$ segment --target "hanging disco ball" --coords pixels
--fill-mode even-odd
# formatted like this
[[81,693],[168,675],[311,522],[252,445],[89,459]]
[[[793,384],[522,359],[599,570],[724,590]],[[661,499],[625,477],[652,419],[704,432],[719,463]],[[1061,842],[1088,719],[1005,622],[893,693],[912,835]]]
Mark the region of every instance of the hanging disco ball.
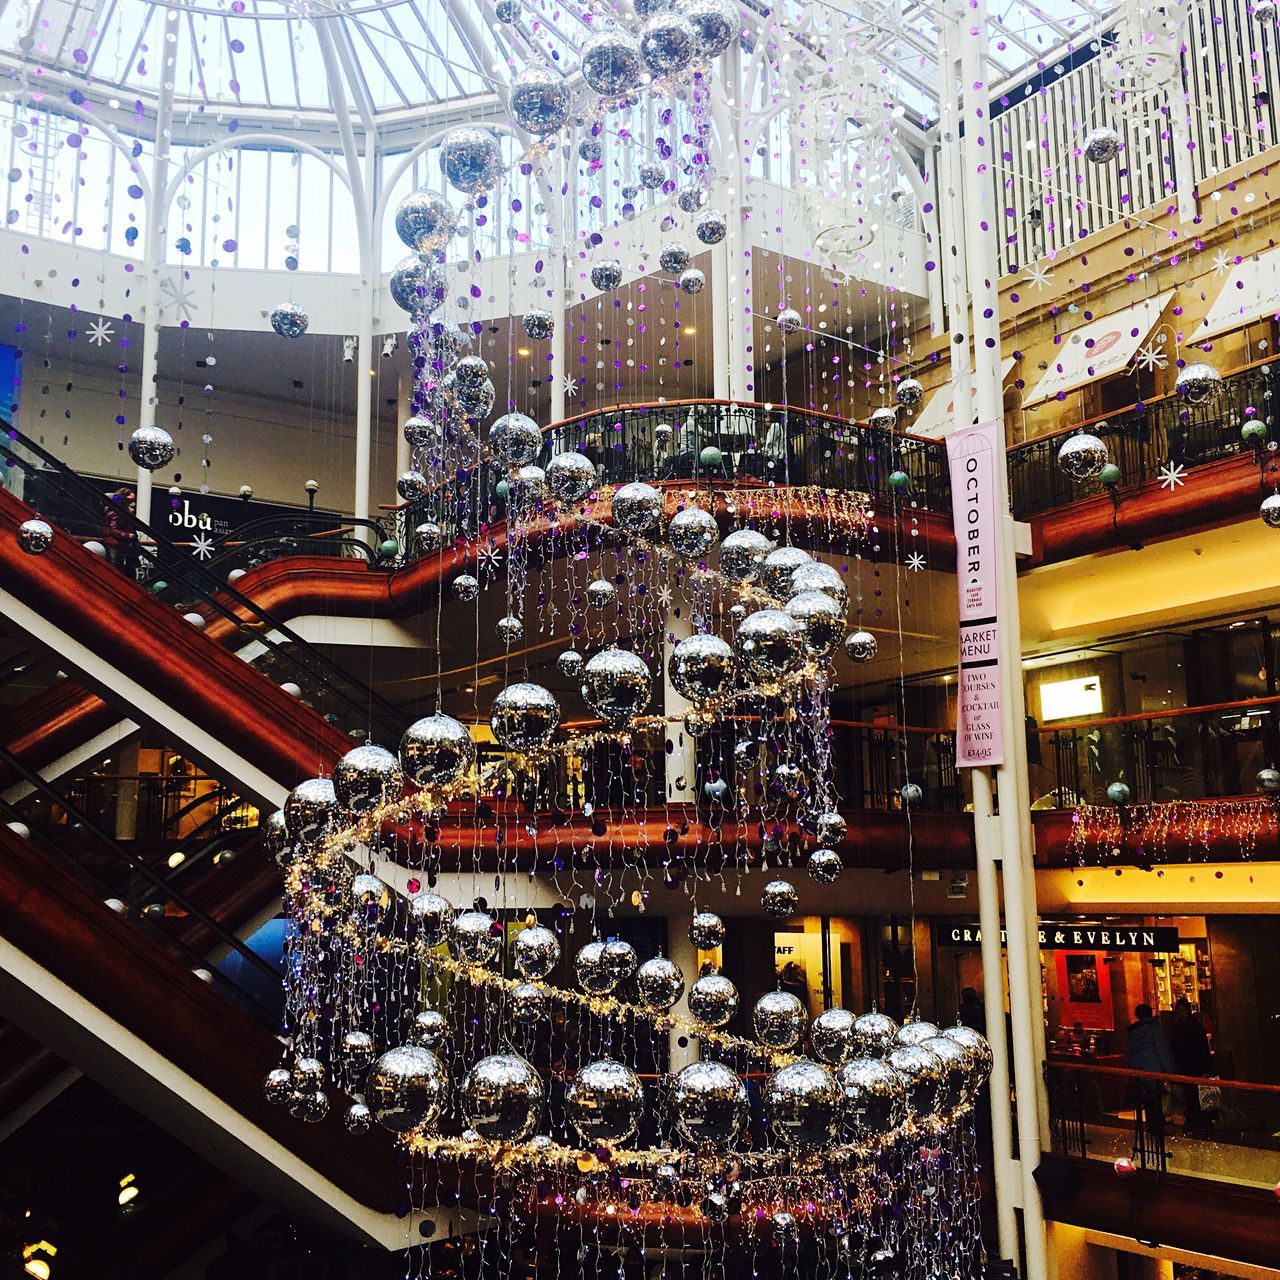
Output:
[[452,590],[455,598],[461,602],[468,603],[474,602],[478,597],[480,585],[477,579],[472,574],[461,574],[452,582]]
[[970,1078],[968,1058],[964,1049],[952,1039],[940,1034],[922,1042],[920,1046],[931,1052],[940,1060],[943,1070],[943,1085],[938,1109],[944,1114],[950,1113],[969,1101],[969,1086]]
[[426,478],[422,473],[415,470],[410,470],[401,474],[396,480],[396,490],[401,499],[407,502],[412,502],[424,497],[429,490],[429,484]]
[[446,786],[471,770],[475,761],[475,745],[466,726],[450,716],[438,713],[415,721],[405,732],[399,746],[400,761],[407,777],[419,786]]
[[677,74],[686,69],[698,53],[699,37],[690,21],[679,14],[661,10],[648,18],[641,32],[639,46],[644,63],[655,77]]
[[917,1045],[940,1034],[939,1028],[931,1022],[918,1018],[907,1021],[901,1026],[895,1036],[895,1044],[902,1045]]
[[422,1125],[430,1125],[439,1113],[448,1081],[445,1068],[435,1054],[425,1047],[414,1045],[402,1045],[383,1054],[373,1065],[365,1086],[365,1099],[376,1120],[392,1132],[404,1134]]
[[615,979],[604,961],[605,943],[599,940],[594,940],[585,944],[578,951],[574,960],[574,971],[579,984],[588,994],[603,995],[613,990]]
[[561,654],[557,660],[557,666],[561,674],[571,681],[580,679],[585,663],[581,655],[576,651],[571,649]]
[[640,1001],[650,1011],[667,1011],[677,1003],[684,991],[684,980],[681,968],[673,961],[660,955],[651,958],[643,963],[636,972],[636,986]]
[[505,615],[495,624],[495,631],[499,639],[508,647],[522,640],[524,635],[524,625],[520,618],[514,615]]
[[899,1028],[898,1024],[889,1016],[874,1009],[860,1016],[854,1022],[854,1049],[860,1056],[882,1058],[894,1045]]
[[562,128],[569,118],[573,103],[573,92],[563,78],[549,69],[541,66],[529,66],[511,81],[509,92],[509,113],[514,123],[523,130],[538,137],[546,136]]
[[696,34],[699,55],[709,59],[718,57],[726,51],[742,32],[742,20],[737,4],[730,0],[686,0],[680,6],[680,11],[693,27]]
[[490,724],[498,744],[507,750],[525,752],[545,747],[554,735],[561,722],[561,709],[555,697],[541,685],[520,681],[503,689],[495,699],[491,711]]
[[672,547],[680,557],[686,560],[703,560],[714,547],[719,537],[717,522],[711,513],[701,508],[690,506],[675,514],[668,525],[668,537]]
[[853,661],[860,664],[867,662],[875,657],[878,646],[875,636],[868,631],[860,629],[853,632],[847,637],[844,644],[846,655]]
[[520,467],[531,464],[542,448],[542,435],[536,421],[522,413],[510,412],[497,419],[489,430],[488,443],[491,454],[507,466]]
[[283,810],[275,810],[267,815],[261,824],[262,842],[264,850],[278,866],[283,868],[288,865],[291,848],[291,842],[286,828]]
[[535,1026],[546,1016],[547,1000],[541,989],[532,983],[521,983],[511,990],[507,1006],[507,1010],[512,1020],[522,1026]]
[[1116,157],[1121,149],[1122,141],[1120,134],[1110,127],[1103,126],[1088,132],[1081,147],[1085,156],[1091,163],[1098,165],[1108,163]]
[[270,322],[273,329],[278,335],[290,339],[295,339],[306,333],[309,325],[309,315],[303,308],[292,302],[285,302],[274,307],[270,314]]
[[689,937],[692,944],[700,950],[714,950],[722,945],[725,937],[725,926],[720,917],[712,912],[701,911],[695,914],[690,922]]
[[1216,398],[1222,387],[1222,376],[1213,366],[1200,362],[1187,365],[1178,372],[1175,385],[1175,389],[1179,397],[1189,404],[1196,406],[1206,405]]
[[926,1120],[936,1114],[942,1101],[946,1080],[945,1067],[936,1054],[920,1045],[895,1046],[886,1056],[885,1061],[900,1077],[905,1088],[908,1114],[918,1121]]
[[847,607],[848,593],[842,573],[830,564],[820,561],[811,561],[800,565],[792,571],[787,598],[791,599],[808,592],[820,592],[825,594],[843,610]]
[[789,1049],[796,1045],[803,1036],[808,1019],[804,1005],[793,993],[779,990],[765,993],[757,1001],[752,1012],[752,1024],[757,1039],[762,1044],[775,1049]]
[[819,884],[832,884],[838,879],[843,869],[842,861],[839,854],[830,848],[818,847],[809,856],[806,868],[811,878]]
[[441,142],[439,155],[442,174],[453,187],[468,194],[474,195],[488,190],[497,182],[501,169],[501,151],[498,139],[491,131],[476,126],[464,125],[450,130]]
[[721,544],[719,555],[719,570],[726,577],[737,583],[745,583],[753,581],[758,577],[767,557],[774,549],[772,542],[764,535],[752,529],[739,529],[727,535]]
[[690,1064],[677,1073],[672,1083],[670,1106],[677,1128],[684,1139],[698,1149],[704,1145],[726,1145],[734,1141],[745,1126],[749,1116],[749,1100],[745,1084],[731,1069],[722,1063],[710,1060],[700,1060]]
[[761,905],[766,914],[775,919],[787,919],[798,913],[798,896],[794,887],[787,881],[779,879],[767,883],[761,894]]
[[682,189],[677,195],[677,204],[681,211],[692,214],[702,208],[707,199],[707,192],[700,186],[690,186]]
[[790,546],[781,546],[769,552],[763,563],[761,575],[763,588],[777,600],[787,600],[792,593],[792,583],[795,573],[801,566],[813,563],[812,556],[801,548]]
[[774,1133],[787,1145],[797,1147],[814,1147],[831,1142],[840,1123],[842,1098],[841,1089],[834,1075],[827,1067],[807,1059],[801,1059],[777,1070],[766,1083],[763,1093],[765,1115]]
[[897,410],[891,406],[883,405],[873,410],[868,419],[868,425],[872,428],[887,431],[893,431],[897,425]]
[[593,265],[590,270],[590,279],[593,287],[602,292],[609,292],[615,290],[621,285],[623,277],[623,270],[620,262],[616,260],[610,260],[605,262]]
[[816,820],[816,834],[818,842],[822,845],[832,847],[838,845],[845,837],[847,830],[847,822],[840,813],[833,811],[827,811],[819,814]]
[[411,415],[405,422],[403,428],[403,436],[412,449],[424,449],[433,443],[437,435],[436,427],[429,419],[419,415]]
[[786,604],[786,613],[800,626],[804,648],[810,656],[821,659],[834,654],[845,634],[844,610],[829,595],[821,591],[802,591]]
[[790,334],[798,331],[803,326],[803,320],[800,312],[792,308],[787,308],[780,311],[776,318],[777,327],[785,334]]
[[739,996],[735,985],[723,974],[712,972],[700,976],[689,989],[686,1002],[692,1016],[707,1026],[717,1028],[725,1027],[736,1014],[739,1004]]
[[608,648],[596,654],[585,664],[581,689],[583,698],[594,714],[614,727],[620,727],[645,710],[649,703],[652,691],[652,677],[646,664],[636,653],[619,648]]
[[539,341],[548,339],[553,336],[555,327],[554,320],[552,313],[544,309],[530,308],[522,318],[522,326],[527,336],[532,340]]
[[53,545],[54,533],[52,526],[42,519],[34,518],[21,522],[16,535],[19,548],[29,555],[42,555]]
[[852,1050],[853,1038],[854,1015],[849,1011],[839,1007],[833,1007],[825,1010],[814,1019],[810,1028],[810,1045],[816,1057],[831,1066],[839,1067],[845,1062]]
[[288,1069],[280,1066],[269,1071],[263,1083],[263,1095],[269,1105],[282,1106],[288,1102],[293,1089],[292,1076]]
[[497,0],[494,10],[496,20],[505,25],[514,24],[520,16],[521,10],[518,0]]
[[493,383],[487,379],[479,384],[466,384],[459,382],[457,386],[457,396],[459,407],[466,416],[476,421],[481,421],[489,416],[494,406],[496,393]]
[[561,503],[575,503],[584,499],[591,492],[596,480],[595,466],[583,453],[565,452],[551,457],[546,469],[547,484],[551,493]]
[[286,829],[289,836],[295,842],[312,843],[320,841],[337,829],[340,811],[333,784],[330,779],[312,778],[299,783],[289,794],[283,807]]
[[545,978],[555,967],[559,960],[561,950],[559,942],[553,931],[541,925],[532,925],[522,929],[515,937],[511,946],[512,963],[519,974],[527,980],[534,981]]
[[723,241],[727,233],[727,221],[724,213],[719,210],[711,209],[702,212],[697,218],[694,228],[695,234],[700,243],[709,246],[713,246]]
[[580,141],[578,147],[579,158],[585,163],[590,164],[600,162],[603,156],[603,146],[597,138],[587,138]]
[[461,1108],[467,1126],[485,1140],[512,1143],[523,1142],[536,1129],[541,1115],[544,1093],[541,1077],[528,1061],[515,1053],[500,1053],[483,1058],[474,1065],[464,1078],[460,1092]]
[[1067,437],[1059,448],[1057,455],[1057,464],[1061,471],[1073,481],[1086,482],[1097,478],[1110,459],[1106,444],[1096,436],[1082,430]]
[[1264,523],[1270,528],[1280,528],[1280,493],[1273,493],[1264,499],[1260,508],[1260,516]]
[[471,909],[459,912],[453,921],[449,933],[449,944],[463,959],[472,964],[488,966],[498,957],[501,944],[501,929],[487,912]]
[[584,593],[589,605],[598,610],[602,610],[614,603],[618,592],[614,584],[605,579],[596,579],[587,586]]
[[643,535],[657,524],[662,514],[662,496],[653,486],[640,482],[631,482],[618,489],[612,498],[612,516],[614,525],[625,532],[635,536]]
[[904,1083],[893,1068],[879,1057],[858,1056],[848,1060],[840,1070],[843,1121],[847,1135],[853,1142],[867,1142],[884,1138],[898,1129],[906,1119],[907,1105]]
[[900,406],[909,409],[914,409],[922,403],[925,393],[923,385],[917,378],[905,378],[896,385],[896,398]]
[[618,30],[606,30],[593,35],[583,47],[580,62],[582,78],[589,88],[606,97],[615,98],[628,95],[638,88],[644,70],[639,43],[626,32]]
[[739,625],[735,633],[735,649],[748,670],[759,679],[771,679],[785,676],[798,666],[803,656],[803,633],[799,623],[782,610],[762,609],[748,615]]
[[165,430],[157,426],[140,426],[133,431],[127,444],[127,451],[132,461],[139,467],[148,471],[154,471],[169,464],[177,454],[176,446],[170,434]]
[[644,1106],[644,1090],[636,1073],[623,1063],[610,1059],[601,1059],[584,1065],[576,1074],[565,1093],[565,1109],[570,1121],[585,1144],[592,1146],[598,1143],[626,1143],[637,1133]]
[[662,270],[677,275],[684,271],[690,264],[691,258],[690,252],[685,246],[678,244],[669,244],[662,247],[659,257],[659,263]]
[[719,637],[711,634],[695,634],[680,640],[672,650],[668,662],[668,673],[672,684],[681,695],[695,703],[704,703],[718,698],[728,693],[732,687],[735,673],[735,662],[732,647]]
[[695,295],[703,291],[706,285],[706,278],[704,273],[699,269],[691,267],[681,273],[678,282],[679,289],[687,295]]
[[426,1009],[418,1012],[414,1017],[412,1036],[413,1043],[432,1050],[444,1043],[449,1031],[449,1026],[443,1014],[436,1010]]
[[396,304],[405,312],[426,314],[436,309],[445,297],[445,285],[443,276],[435,266],[418,255],[410,255],[400,261],[392,271],[389,281],[389,289]]
[[444,197],[427,190],[410,192],[401,200],[394,213],[394,223],[397,234],[408,248],[419,254],[427,253],[446,244],[453,237],[457,224],[457,216],[452,207]]
[[369,744],[355,748],[340,759],[334,770],[333,782],[336,798],[343,808],[357,814],[362,814],[400,796],[404,782],[404,775],[397,757],[385,748]]
[[666,172],[662,165],[651,162],[646,162],[639,165],[637,175],[640,186],[648,190],[655,190],[661,188],[665,182]]
[[428,890],[417,893],[410,899],[409,908],[410,917],[423,941],[432,947],[444,941],[456,913],[451,903],[440,894]]

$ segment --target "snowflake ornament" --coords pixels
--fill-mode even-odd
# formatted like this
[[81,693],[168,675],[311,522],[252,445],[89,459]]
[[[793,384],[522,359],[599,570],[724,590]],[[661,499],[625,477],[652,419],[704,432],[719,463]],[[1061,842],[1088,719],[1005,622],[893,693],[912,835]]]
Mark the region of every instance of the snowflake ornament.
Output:
[[1039,291],[1043,291],[1051,286],[1054,278],[1047,265],[1040,263],[1036,263],[1026,268],[1025,277],[1029,286],[1034,287]]
[[565,375],[563,378],[563,386],[564,394],[571,399],[577,396],[579,389],[579,382],[573,375]]
[[192,540],[191,546],[193,555],[199,560],[207,560],[212,557],[215,545],[213,539],[202,533],[197,533]]
[[178,319],[191,323],[193,312],[198,309],[192,300],[192,292],[171,276],[160,280],[159,289],[164,298],[159,305],[162,311],[172,306]]
[[919,553],[912,553],[907,557],[906,564],[909,569],[914,572],[922,571],[926,566],[925,557]]
[[1139,348],[1134,357],[1134,365],[1135,369],[1150,371],[1167,368],[1169,361],[1168,356],[1162,348],[1162,342],[1160,338],[1154,336],[1148,345]]
[[89,325],[86,333],[89,341],[96,347],[100,347],[110,342],[115,331],[112,325],[104,318],[100,318]]
[[1172,492],[1185,484],[1185,465],[1169,461],[1160,469],[1159,473],[1161,488]]

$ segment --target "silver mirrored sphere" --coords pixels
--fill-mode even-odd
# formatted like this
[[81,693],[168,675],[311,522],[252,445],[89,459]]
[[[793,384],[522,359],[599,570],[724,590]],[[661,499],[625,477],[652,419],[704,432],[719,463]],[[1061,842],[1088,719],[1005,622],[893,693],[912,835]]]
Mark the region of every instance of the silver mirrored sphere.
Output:
[[720,57],[742,33],[742,17],[737,5],[731,0],[683,0],[678,9],[694,28],[697,38],[699,55],[709,59]]
[[739,625],[735,633],[735,648],[744,665],[750,673],[760,679],[774,679],[787,675],[800,665],[804,651],[804,635],[799,623],[781,609],[761,609],[749,614]]
[[816,834],[819,844],[830,847],[836,846],[844,840],[847,830],[847,823],[843,816],[835,811],[828,811],[818,814],[816,821]]
[[419,1045],[402,1045],[385,1053],[375,1061],[365,1086],[365,1099],[376,1120],[392,1132],[404,1134],[422,1125],[430,1125],[438,1115],[448,1083],[447,1073],[435,1053]]
[[766,536],[752,529],[738,529],[727,535],[721,543],[719,553],[719,570],[726,577],[737,583],[747,583],[755,580],[760,574],[766,559],[773,550],[773,544]]
[[1221,390],[1223,384],[1221,374],[1213,366],[1200,362],[1185,365],[1178,373],[1175,384],[1175,389],[1178,396],[1188,403],[1195,406],[1203,406],[1213,401]]
[[779,311],[776,318],[777,327],[785,334],[789,334],[799,331],[803,324],[803,319],[799,311],[793,308],[786,308]]
[[943,1101],[946,1085],[946,1070],[941,1060],[935,1053],[919,1044],[901,1044],[891,1049],[884,1060],[900,1077],[905,1088],[908,1113],[914,1119],[925,1120],[937,1114]]
[[841,572],[830,564],[817,560],[799,565],[791,574],[789,589],[786,598],[791,599],[808,591],[819,591],[831,597],[844,611],[848,603],[848,591]]
[[586,662],[577,651],[572,649],[564,652],[557,658],[557,667],[561,674],[572,681],[580,678]]
[[342,1035],[340,1047],[341,1054],[346,1064],[352,1071],[360,1073],[368,1070],[374,1060],[375,1052],[374,1040],[370,1034],[361,1030],[349,1030]]
[[132,432],[127,445],[127,451],[132,461],[139,467],[148,471],[154,471],[169,464],[177,454],[176,446],[171,435],[165,430],[157,426],[140,426]]
[[510,992],[506,1008],[512,1020],[522,1026],[535,1026],[546,1016],[547,1002],[543,991],[536,985],[526,982],[518,985]]
[[787,603],[786,612],[800,627],[804,649],[811,657],[823,659],[835,654],[845,634],[844,610],[829,594],[812,589],[792,597]]
[[309,315],[303,308],[292,302],[285,302],[274,307],[270,314],[270,323],[272,328],[278,335],[290,339],[295,339],[306,333],[309,325]]
[[527,980],[536,980],[546,978],[558,963],[561,951],[560,944],[554,932],[542,925],[532,925],[524,928],[516,936],[511,945],[512,963],[519,974]]
[[691,943],[700,950],[714,950],[723,944],[725,936],[725,927],[721,918],[712,912],[700,911],[695,914],[690,922],[689,935]]
[[545,747],[552,739],[561,722],[561,709],[555,697],[543,686],[527,682],[521,682],[504,688],[494,700],[490,718],[491,727],[498,744],[508,750],[523,752]]
[[680,967],[673,961],[663,956],[655,956],[642,963],[636,973],[636,984],[640,1002],[651,1011],[667,1011],[678,1002],[684,991],[684,979]]
[[706,276],[699,268],[689,267],[681,273],[677,283],[681,291],[687,295],[694,295],[702,292],[706,286]]
[[636,1136],[644,1107],[644,1092],[639,1078],[631,1068],[616,1060],[601,1059],[584,1065],[577,1073],[566,1091],[565,1108],[567,1116],[584,1143],[626,1143]]
[[332,780],[313,778],[298,784],[289,794],[283,808],[286,828],[290,839],[308,844],[321,841],[339,828],[340,809]]
[[1067,437],[1058,449],[1057,458],[1058,468],[1073,481],[1082,482],[1096,479],[1110,460],[1106,444],[1096,436],[1086,431],[1079,431]]
[[723,241],[727,233],[727,220],[725,214],[717,209],[708,209],[701,212],[696,219],[694,227],[695,234],[700,243],[707,246],[713,246]]
[[292,1076],[289,1070],[283,1067],[278,1067],[269,1071],[263,1082],[263,1094],[266,1101],[271,1105],[282,1106],[288,1103],[293,1090],[293,1083]]
[[773,1133],[788,1146],[812,1147],[832,1142],[841,1121],[842,1097],[840,1086],[834,1074],[827,1067],[807,1059],[801,1059],[775,1071],[766,1083],[763,1092],[765,1114]]
[[618,489],[612,498],[612,517],[614,526],[632,535],[642,535],[656,526],[662,515],[662,497],[658,490],[652,486],[641,482],[632,482]]
[[905,378],[897,384],[895,395],[899,406],[910,409],[914,409],[922,403],[925,393],[923,385],[917,378]]
[[414,449],[423,449],[432,445],[438,437],[438,432],[433,422],[428,418],[421,415],[411,415],[405,422],[402,430],[406,442]]
[[399,747],[399,757],[406,776],[419,786],[446,786],[456,781],[470,771],[475,762],[475,746],[467,727],[452,717],[438,713],[415,721],[403,734]]
[[488,435],[488,445],[492,455],[507,466],[521,467],[533,462],[540,452],[542,445],[542,435],[536,421],[522,413],[512,412],[500,416],[490,427]]
[[451,186],[469,194],[477,194],[491,188],[498,180],[502,165],[500,144],[495,134],[477,126],[463,125],[450,130],[440,144],[439,160],[442,173]]
[[455,598],[463,603],[471,603],[477,599],[480,587],[478,580],[472,574],[461,574],[452,582],[452,591]]
[[1104,164],[1115,158],[1121,149],[1122,141],[1120,134],[1113,128],[1103,126],[1092,130],[1085,136],[1082,147],[1085,156],[1092,164]]
[[855,1019],[854,1030],[854,1049],[859,1056],[881,1058],[893,1047],[899,1028],[897,1022],[888,1016],[873,1009]]
[[445,897],[431,890],[425,890],[414,895],[409,902],[410,919],[415,925],[422,941],[430,946],[435,946],[446,940],[455,915],[455,908]]
[[589,274],[591,282],[594,288],[602,292],[610,292],[617,289],[621,285],[623,278],[623,270],[620,262],[616,260],[611,260],[594,264],[591,268]]
[[896,429],[897,423],[897,411],[893,406],[883,405],[873,410],[868,419],[868,424],[871,428],[884,431],[892,431]]
[[648,190],[656,190],[662,187],[666,179],[666,171],[662,165],[654,162],[645,162],[640,164],[637,170],[637,175],[640,186]]
[[350,1105],[343,1117],[343,1123],[347,1131],[355,1135],[362,1135],[369,1132],[373,1128],[374,1118],[372,1112],[364,1103],[356,1102]]
[[601,957],[601,963],[615,985],[627,980],[636,972],[638,964],[637,954],[629,942],[619,938],[614,938],[606,942]]
[[287,866],[292,856],[293,844],[286,827],[283,809],[270,812],[261,823],[262,842],[265,851],[280,868]]
[[16,534],[16,539],[20,549],[29,555],[42,555],[53,545],[54,533],[52,526],[43,519],[33,518],[24,521],[20,524]]
[[467,1126],[485,1140],[514,1143],[526,1140],[537,1127],[543,1107],[544,1091],[540,1076],[528,1061],[515,1053],[498,1053],[479,1060],[465,1076],[460,1091],[461,1108]]
[[842,858],[833,850],[822,846],[812,851],[806,863],[807,872],[815,882],[822,884],[833,884],[839,877],[843,869]]
[[851,633],[846,639],[844,645],[846,655],[856,663],[866,663],[876,656],[878,645],[875,636],[868,631],[860,629]]
[[509,89],[508,109],[513,122],[528,133],[541,137],[556,132],[567,122],[573,105],[573,93],[565,78],[546,67],[535,65],[527,68],[512,79]]
[[1270,528],[1280,528],[1280,493],[1272,493],[1263,500],[1260,507],[1260,515],[1263,522]]
[[626,95],[638,88],[644,69],[639,44],[630,34],[621,30],[605,30],[592,35],[582,48],[580,67],[583,80],[589,88],[603,96],[612,98]]
[[927,1040],[934,1038],[940,1034],[939,1028],[931,1022],[916,1018],[904,1022],[895,1035],[895,1044],[900,1045],[920,1044]]
[[551,494],[559,501],[565,503],[576,503],[587,497],[596,482],[595,465],[583,454],[575,452],[564,452],[551,457],[546,470],[547,482]]
[[816,1058],[829,1065],[838,1067],[846,1061],[853,1049],[853,1033],[855,1018],[851,1012],[842,1008],[834,1007],[823,1011],[812,1021],[809,1034],[811,1049]]
[[777,1049],[789,1049],[796,1045],[803,1035],[808,1021],[807,1011],[803,1003],[791,992],[778,990],[764,993],[757,1001],[752,1012],[752,1024],[757,1039],[764,1045]]
[[522,326],[527,337],[536,341],[546,340],[553,336],[555,328],[554,318],[551,312],[540,308],[529,308],[522,318]]
[[613,583],[606,579],[600,578],[589,583],[584,592],[588,604],[596,610],[603,610],[615,602],[617,595],[617,590]]
[[847,1136],[854,1142],[870,1142],[884,1138],[900,1128],[907,1115],[906,1091],[902,1080],[893,1068],[880,1057],[857,1056],[848,1060],[840,1070],[843,1122]]
[[719,637],[711,634],[694,634],[679,641],[671,651],[668,661],[668,674],[672,684],[681,695],[695,703],[704,703],[727,695],[733,687],[736,665],[732,647]]
[[711,513],[699,507],[689,506],[674,515],[668,525],[668,537],[672,547],[681,558],[694,561],[704,560],[717,543],[719,536],[717,522]]
[[470,963],[487,966],[492,964],[500,952],[503,933],[501,928],[489,913],[469,908],[459,912],[453,921],[449,933],[449,945],[461,958]]
[[421,472],[414,470],[404,471],[396,480],[396,489],[400,498],[407,502],[412,502],[426,495],[429,488],[429,484],[426,478]]
[[418,255],[410,255],[400,261],[392,271],[389,281],[389,289],[397,306],[411,314],[428,314],[436,309],[444,299],[445,293],[444,277],[434,265]]
[[736,1014],[739,1006],[739,997],[735,984],[722,974],[714,972],[700,976],[689,989],[686,1004],[692,1016],[709,1027],[718,1028],[726,1026]]
[[574,959],[574,971],[579,984],[585,992],[595,995],[603,995],[611,991],[616,983],[611,971],[605,966],[604,959],[605,943],[600,940],[593,940],[583,945],[578,951]]
[[920,1042],[922,1047],[935,1055],[943,1065],[943,1083],[938,1109],[945,1115],[970,1102],[970,1059],[964,1048],[954,1040],[942,1034]]
[[442,1013],[436,1010],[427,1009],[419,1011],[415,1016],[412,1033],[413,1044],[433,1050],[445,1042],[449,1029],[447,1021]]
[[785,545],[775,548],[766,555],[761,572],[761,585],[774,598],[784,602],[792,593],[792,580],[797,569],[813,562],[813,557],[801,548]]
[[428,190],[410,192],[401,200],[394,213],[394,223],[397,234],[405,245],[416,253],[423,254],[441,247],[451,239],[457,226],[457,216],[453,208],[443,196]]
[[362,814],[400,796],[404,783],[404,775],[396,756],[384,748],[372,744],[355,748],[340,759],[334,770],[333,785],[338,802],[345,809],[357,814]]
[[745,1084],[730,1068],[719,1062],[704,1059],[690,1064],[677,1073],[672,1083],[670,1105],[678,1131],[691,1145],[727,1145],[736,1139],[746,1124],[749,1113],[749,1100]]
[[761,906],[768,915],[775,919],[786,919],[798,913],[798,897],[794,886],[788,881],[777,879],[766,884],[761,894]]
[[648,18],[640,34],[639,47],[644,63],[656,77],[679,73],[689,66],[699,51],[699,37],[690,21],[679,14],[661,10]]
[[684,271],[691,264],[691,254],[688,248],[679,244],[667,244],[660,249],[659,262],[662,271],[677,275]]
[[647,709],[652,693],[652,678],[646,663],[636,654],[624,649],[610,648],[596,654],[585,664],[581,688],[583,699],[595,715],[615,727],[623,725]]

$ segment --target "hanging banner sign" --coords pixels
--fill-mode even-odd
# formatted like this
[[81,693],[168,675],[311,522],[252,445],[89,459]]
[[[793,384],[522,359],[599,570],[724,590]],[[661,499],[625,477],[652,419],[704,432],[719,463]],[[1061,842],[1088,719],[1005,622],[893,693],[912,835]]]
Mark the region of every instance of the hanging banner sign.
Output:
[[997,521],[997,466],[1003,465],[1002,423],[991,421],[954,430],[946,438],[950,474],[957,556],[957,582],[959,602],[959,662],[956,764],[969,767],[984,767],[1003,764],[1004,746],[1001,713],[1001,680],[996,549]]
[[[1040,950],[1101,951],[1163,953],[1177,952],[1181,942],[1176,926],[1138,926],[1078,924],[1042,920],[1038,926]],[[980,926],[973,922],[934,921],[934,945],[941,947],[978,948],[982,939]],[[1005,945],[1006,935],[1001,929],[1001,946]]]

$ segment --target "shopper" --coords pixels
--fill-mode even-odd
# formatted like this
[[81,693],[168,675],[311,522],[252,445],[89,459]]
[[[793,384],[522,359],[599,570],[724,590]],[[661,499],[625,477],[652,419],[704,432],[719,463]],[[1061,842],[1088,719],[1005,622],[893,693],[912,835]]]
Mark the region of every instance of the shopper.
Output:
[[[1154,1017],[1151,1007],[1145,1003],[1135,1007],[1135,1021],[1128,1029],[1125,1054],[1127,1066],[1133,1070],[1163,1074],[1175,1074],[1175,1065],[1168,1038]],[[1163,1167],[1164,1151],[1163,1081],[1143,1079],[1132,1082],[1132,1095]]]
[[129,577],[135,577],[138,555],[138,536],[128,517],[134,513],[136,506],[136,498],[133,490],[121,489],[112,494],[103,520],[102,539],[109,561]]
[[[1175,1020],[1170,1039],[1171,1052],[1179,1074],[1204,1078],[1211,1076],[1213,1064],[1207,1033],[1189,1000],[1183,997],[1174,1005]],[[1193,1083],[1183,1083],[1182,1088],[1184,1103],[1184,1132],[1192,1134],[1210,1129],[1212,1118],[1203,1110],[1200,1100],[1200,1085]]]
[[962,991],[957,1017],[961,1024],[974,1030],[985,1036],[986,1032],[985,1009],[981,998],[974,987],[964,987]]

